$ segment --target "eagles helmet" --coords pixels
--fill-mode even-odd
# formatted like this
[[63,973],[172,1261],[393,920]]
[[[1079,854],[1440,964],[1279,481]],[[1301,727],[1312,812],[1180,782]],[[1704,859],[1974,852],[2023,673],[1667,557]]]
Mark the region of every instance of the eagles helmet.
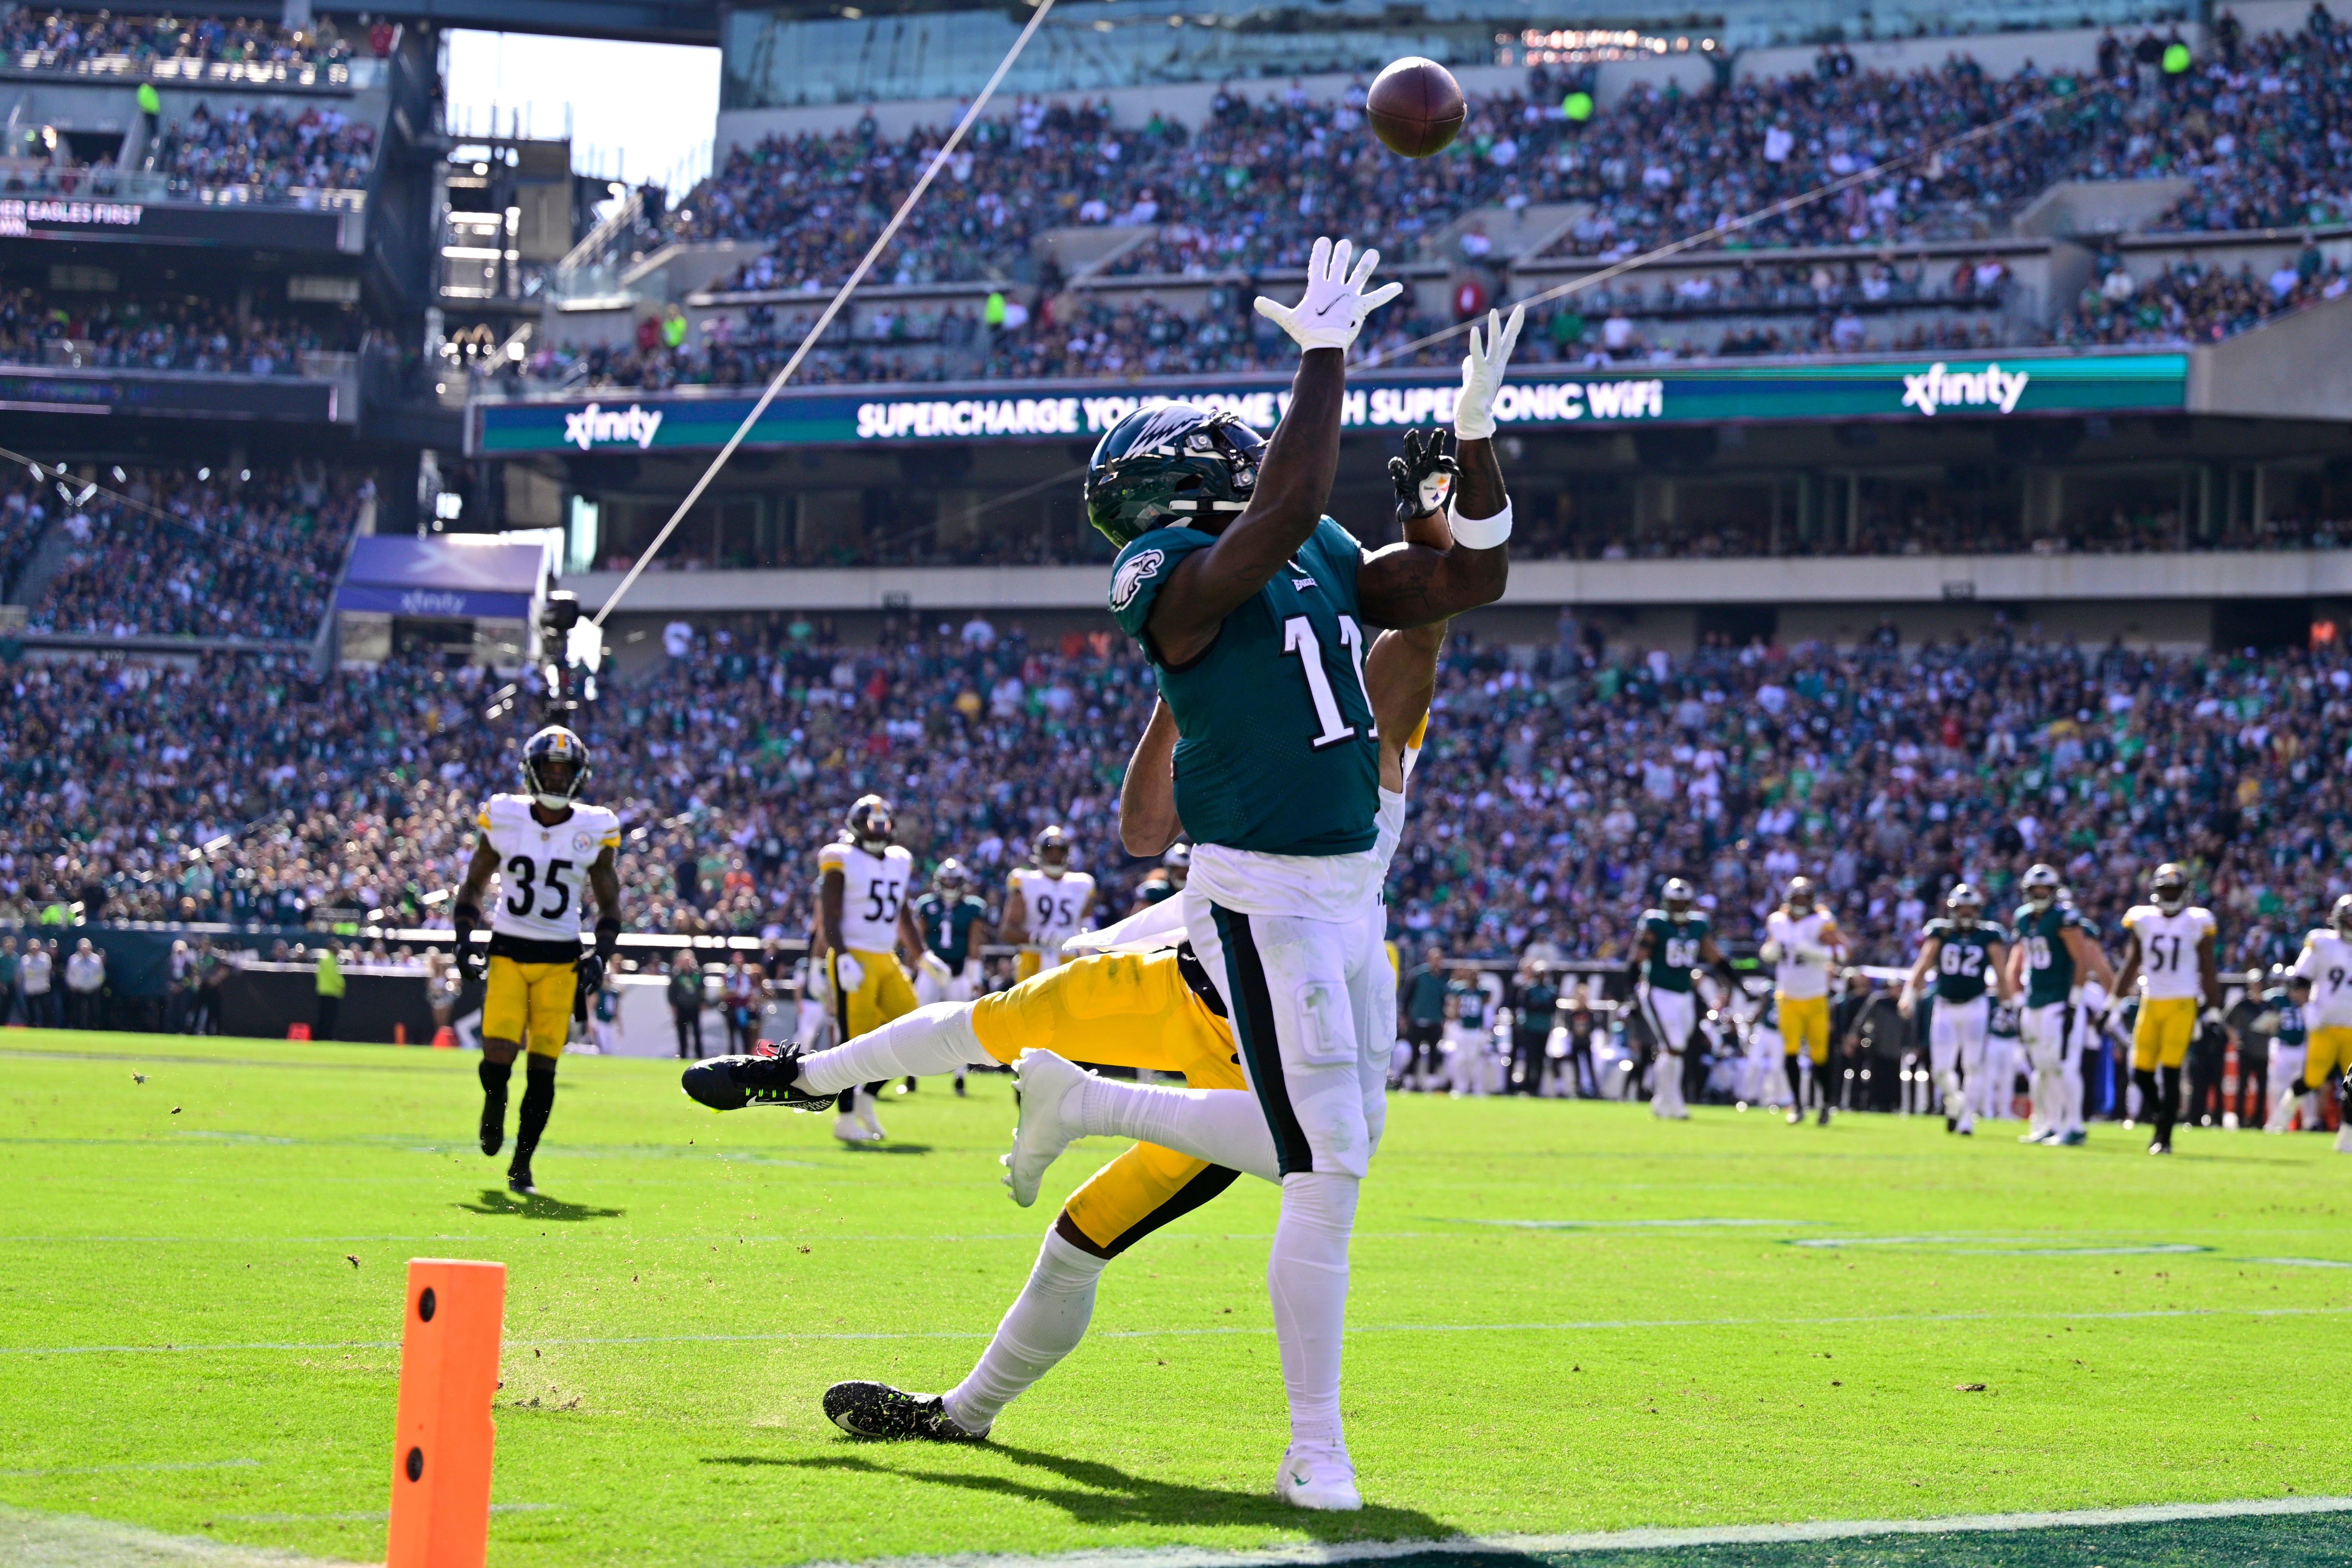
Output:
[[968,892],[971,886],[971,876],[960,859],[950,857],[942,860],[936,868],[932,879],[933,889],[946,898],[958,898]]
[[1032,848],[1039,868],[1050,876],[1058,877],[1067,870],[1071,853],[1071,840],[1065,829],[1056,825],[1042,828],[1033,840]]
[[1164,854],[1161,864],[1172,883],[1180,888],[1183,886],[1189,875],[1191,854],[1190,847],[1180,841],[1170,847]]
[[2179,913],[2187,904],[2189,894],[2185,870],[2176,863],[2165,863],[2158,868],[2150,879],[2150,900],[2161,913],[2168,915]]
[[1814,883],[1809,877],[1798,876],[1790,879],[1787,886],[1785,896],[1786,906],[1792,914],[1801,914],[1810,910],[1814,905],[1816,894]]
[[845,834],[849,841],[870,853],[879,853],[889,846],[893,838],[893,814],[889,805],[881,795],[869,794],[856,801],[847,814]]
[[1664,885],[1661,894],[1662,902],[1669,914],[1680,914],[1687,911],[1696,901],[1695,889],[1686,879],[1677,877],[1668,879]]
[[1946,900],[1947,916],[1957,925],[1964,928],[1975,925],[1982,914],[1983,901],[1981,894],[1970,884],[1960,882],[1948,890]]
[[2038,863],[2028,868],[2021,881],[2025,902],[2036,907],[2046,907],[2058,901],[2062,882],[2055,868],[2045,863]]
[[588,751],[581,738],[569,728],[554,724],[540,730],[527,741],[521,768],[525,790],[541,805],[550,810],[568,810],[586,781],[590,772]]
[[1118,548],[1159,527],[1183,524],[1215,533],[1245,508],[1253,493],[1265,447],[1264,437],[1232,414],[1185,403],[1172,403],[1128,414],[1102,437],[1091,457],[1085,485],[1088,521]]

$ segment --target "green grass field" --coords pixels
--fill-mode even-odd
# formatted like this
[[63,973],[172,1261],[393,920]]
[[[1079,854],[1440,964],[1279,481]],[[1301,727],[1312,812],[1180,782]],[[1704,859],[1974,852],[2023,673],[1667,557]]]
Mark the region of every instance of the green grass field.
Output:
[[[1092,1339],[971,1448],[858,1445],[823,1422],[821,1389],[851,1375],[937,1389],[962,1374],[1023,1278],[1056,1200],[1112,1152],[1091,1141],[1064,1158],[1036,1210],[1016,1210],[996,1181],[1013,1108],[1005,1079],[981,1079],[961,1102],[940,1081],[884,1108],[888,1146],[843,1150],[817,1117],[694,1109],[664,1063],[572,1058],[537,1171],[547,1195],[521,1204],[473,1147],[474,1058],[424,1050],[8,1032],[0,1058],[0,1505],[358,1562],[381,1561],[406,1258],[500,1259],[510,1270],[490,1557],[493,1564],[773,1564],[902,1555],[1284,1543],[1957,1515],[2352,1493],[2344,1369],[2352,1342],[2351,1163],[2321,1138],[2184,1131],[2169,1163],[2113,1128],[2079,1152],[2019,1147],[2009,1123],[1963,1142],[1931,1120],[1850,1116],[1826,1130],[1711,1109],[1677,1126],[1613,1105],[1399,1098],[1359,1222],[1345,1404],[1369,1507],[1359,1516],[1301,1517],[1265,1496],[1286,1429],[1263,1279],[1276,1194],[1253,1182],[1138,1247],[1106,1274]],[[2343,1562],[2342,1517],[2051,1539],[2052,1562]],[[2026,1562],[1895,1542],[1884,1554],[1598,1553],[1577,1563]]]

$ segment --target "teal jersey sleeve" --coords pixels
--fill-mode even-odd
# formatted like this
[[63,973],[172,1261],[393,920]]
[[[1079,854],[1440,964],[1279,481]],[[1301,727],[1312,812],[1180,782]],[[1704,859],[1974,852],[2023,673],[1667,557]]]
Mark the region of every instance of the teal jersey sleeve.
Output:
[[1214,543],[1214,537],[1200,531],[1187,528],[1162,528],[1139,536],[1122,549],[1114,563],[1108,597],[1109,606],[1121,629],[1139,643],[1156,664],[1159,657],[1146,635],[1146,626],[1159,593],[1176,567],[1187,556]]

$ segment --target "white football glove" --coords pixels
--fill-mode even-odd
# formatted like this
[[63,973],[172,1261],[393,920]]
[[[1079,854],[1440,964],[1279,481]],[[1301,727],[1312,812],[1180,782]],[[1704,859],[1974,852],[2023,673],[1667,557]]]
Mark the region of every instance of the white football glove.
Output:
[[1491,438],[1495,430],[1493,406],[1524,321],[1524,303],[1515,307],[1507,323],[1496,311],[1489,310],[1484,340],[1475,323],[1469,331],[1469,351],[1463,361],[1464,386],[1455,405],[1454,429],[1458,442]]
[[1286,307],[1263,295],[1254,302],[1256,311],[1279,325],[1304,351],[1320,348],[1347,349],[1353,342],[1369,313],[1402,292],[1402,283],[1391,282],[1367,294],[1363,289],[1379,258],[1378,250],[1365,249],[1350,274],[1351,242],[1320,237],[1315,243],[1308,264],[1305,296],[1297,307]]
[[955,977],[954,973],[941,957],[935,952],[926,950],[919,960],[919,967],[937,984],[943,986],[952,982]]
[[1780,961],[1784,952],[1783,945],[1776,939],[1769,939],[1759,947],[1759,957],[1763,962],[1776,963]]
[[838,951],[835,955],[834,976],[841,993],[845,994],[858,990],[864,977],[863,966],[847,951]]

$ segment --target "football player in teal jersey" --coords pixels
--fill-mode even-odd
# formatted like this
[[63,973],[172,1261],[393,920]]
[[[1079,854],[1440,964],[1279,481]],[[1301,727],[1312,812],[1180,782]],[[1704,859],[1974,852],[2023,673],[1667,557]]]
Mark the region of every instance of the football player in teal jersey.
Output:
[[1643,913],[1629,966],[1634,979],[1636,1002],[1661,1053],[1654,1072],[1653,1114],[1664,1119],[1687,1120],[1684,1081],[1687,1047],[1699,1018],[1694,973],[1702,963],[1724,975],[1727,984],[1736,984],[1727,962],[1715,942],[1707,915],[1696,908],[1696,891],[1688,881],[1679,877],[1668,879],[1661,892],[1661,906]]
[[[915,976],[915,993],[919,1005],[942,1002],[969,1002],[980,994],[980,953],[992,937],[986,902],[973,890],[970,872],[953,857],[943,859],[934,871],[930,889],[904,905],[902,919],[910,931],[901,933],[905,947],[920,954]],[[953,1074],[953,1089],[960,1097],[967,1092],[965,1070],[960,1066]],[[903,1088],[911,1091],[915,1079],[909,1075]]]
[[1898,1006],[1906,1017],[1915,1016],[1924,985],[1932,985],[1932,1015],[1929,1026],[1930,1071],[1941,1092],[1948,1131],[1971,1136],[1975,1119],[1968,1086],[1982,1076],[1992,993],[2006,1001],[2008,933],[2000,925],[1982,921],[1983,898],[1973,886],[1960,882],[1947,894],[1945,916],[1929,921],[1922,931],[1920,951],[1905,982]]
[[[1267,1273],[1292,1425],[1275,1491],[1296,1507],[1347,1510],[1361,1507],[1338,1406],[1349,1238],[1384,1094],[1393,990],[1375,916],[1386,869],[1376,854],[1380,743],[1362,670],[1376,627],[1421,627],[1496,599],[1507,585],[1510,506],[1495,447],[1495,405],[1523,313],[1472,330],[1454,418],[1459,452],[1421,476],[1430,492],[1452,500],[1450,548],[1404,542],[1370,552],[1324,512],[1338,463],[1347,352],[1368,313],[1401,289],[1367,288],[1377,255],[1318,240],[1300,304],[1256,303],[1303,351],[1290,398],[1270,441],[1228,414],[1178,402],[1136,411],[1103,437],[1087,476],[1088,519],[1119,546],[1108,594],[1114,616],[1149,657],[1175,729],[1175,806],[1193,846],[1185,901],[1188,938],[1217,990],[1277,1152],[1284,1192]],[[1023,1127],[1051,1124],[1082,1073],[1042,1052],[1021,1067]]]
[[2032,1117],[2023,1142],[2079,1145],[2084,1142],[2081,1056],[2085,1031],[2076,1026],[2080,988],[2087,980],[2112,993],[2114,973],[2079,912],[2063,895],[2063,883],[2054,867],[2037,863],[2021,879],[2024,900],[2014,916],[2015,941],[2008,958],[2011,990],[2023,990],[2019,1027],[2032,1069]]

